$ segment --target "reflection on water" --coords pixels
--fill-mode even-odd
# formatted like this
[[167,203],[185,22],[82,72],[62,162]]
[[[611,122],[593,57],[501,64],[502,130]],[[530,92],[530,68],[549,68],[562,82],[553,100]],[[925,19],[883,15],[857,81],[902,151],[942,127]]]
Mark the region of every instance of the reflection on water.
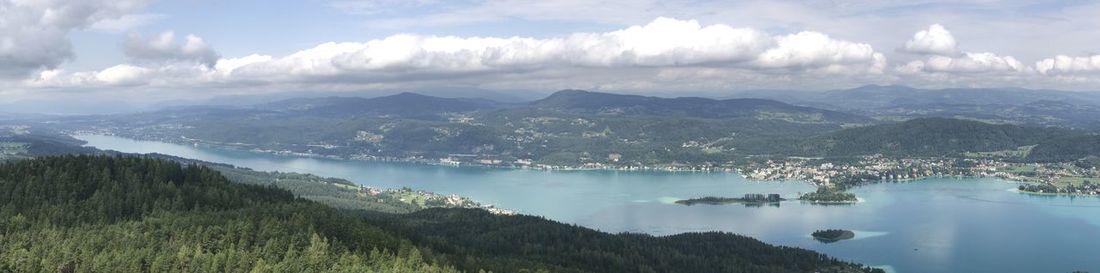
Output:
[[871,231],[851,230],[855,233],[855,237],[850,240],[860,240],[865,239],[882,236],[889,234],[889,232],[881,231]]
[[676,201],[681,200],[683,199],[681,198],[673,197],[669,197],[665,196],[667,197],[661,197],[657,199],[658,202],[664,204],[675,204]]
[[[678,199],[708,196],[734,197],[763,192],[792,196],[813,190],[812,185],[796,182],[752,182],[730,173],[617,172],[611,171],[548,171],[445,167],[399,163],[369,162],[289,157],[238,151],[229,151],[100,136],[79,136],[95,147],[138,153],[161,153],[270,171],[290,171],[344,178],[362,184],[385,187],[407,187],[468,196],[484,202],[611,232],[641,232],[659,235],[707,231],[728,231],[753,237],[769,243],[806,248],[862,263],[887,265],[894,272],[1069,272],[1076,270],[1100,271],[1100,202],[1100,198],[1088,197],[1075,198],[1021,194],[1004,189],[1016,184],[994,179],[939,178],[905,183],[887,183],[865,186],[852,190],[865,202],[842,206],[820,206],[793,201],[777,206],[748,207],[737,205],[684,206],[673,204]],[[856,239],[833,244],[821,244],[807,237],[813,230],[838,228],[856,231]]]

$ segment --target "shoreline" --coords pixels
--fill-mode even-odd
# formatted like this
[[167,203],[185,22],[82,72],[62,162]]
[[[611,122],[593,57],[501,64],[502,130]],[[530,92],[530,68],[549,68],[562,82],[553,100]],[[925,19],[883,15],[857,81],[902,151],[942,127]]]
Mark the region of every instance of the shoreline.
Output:
[[[68,132],[68,136],[80,139],[76,136],[102,136],[115,137],[138,141],[156,142],[196,147],[255,153],[292,158],[305,158],[368,162],[394,163],[429,166],[475,168],[507,170],[517,170],[583,172],[594,171],[627,172],[691,173],[719,173],[736,174],[749,181],[762,183],[771,182],[792,182],[807,183],[816,187],[822,186],[812,180],[800,179],[756,179],[746,174],[739,168],[726,168],[692,167],[685,168],[642,166],[638,167],[583,167],[548,165],[538,166],[515,166],[459,162],[451,163],[444,163],[439,160],[384,157],[359,158],[309,153],[299,153],[265,150],[256,148],[246,149],[238,145],[212,143],[196,139],[184,138],[193,142],[138,138],[114,134],[78,132]],[[913,177],[902,179],[874,180],[852,185],[852,189],[867,184],[871,184],[895,182],[916,182],[929,179],[938,178],[973,179],[992,178],[1006,182],[1035,184],[1043,182],[1033,180],[1034,178],[1017,176],[1011,177],[1005,177],[993,175],[933,175],[935,176]],[[1100,196],[1086,193],[1046,193],[1018,191],[1022,193],[1069,196]],[[803,201],[820,204],[857,204],[863,200],[849,202],[827,202]]]
[[[388,157],[359,158],[307,153],[291,153],[253,148],[245,149],[238,146],[225,144],[214,144],[206,142],[187,142],[153,139],[137,138],[114,134],[70,133],[69,136],[80,139],[76,136],[105,136],[122,138],[135,141],[156,142],[187,146],[256,153],[276,156],[336,160],[368,162],[403,163],[432,166],[455,167],[469,167],[491,169],[518,170],[559,171],[617,171],[630,172],[703,173],[729,173],[738,174],[748,179],[745,175],[735,169],[713,168],[688,169],[682,168],[669,168],[648,166],[634,167],[582,167],[551,165],[544,167],[513,166],[489,164],[467,163],[443,163],[438,160],[424,159],[407,159]],[[767,180],[749,179],[752,181],[791,181],[808,182],[810,181],[774,179]]]
[[1014,191],[1020,194],[1032,195],[1041,196],[1064,197],[1093,197],[1100,198],[1100,195],[1095,194],[1079,193],[1059,193],[1043,192],[1025,191],[1013,188]]

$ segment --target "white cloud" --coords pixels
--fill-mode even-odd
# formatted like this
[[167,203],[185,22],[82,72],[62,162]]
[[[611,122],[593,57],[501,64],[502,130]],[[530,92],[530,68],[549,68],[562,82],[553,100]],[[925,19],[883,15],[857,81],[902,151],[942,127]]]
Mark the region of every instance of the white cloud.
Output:
[[[143,85],[157,87],[260,85],[321,85],[374,86],[379,84],[413,86],[444,85],[515,87],[537,83],[526,88],[544,86],[549,78],[571,86],[619,88],[676,84],[672,79],[707,79],[718,83],[692,83],[691,86],[723,86],[733,84],[730,79],[775,77],[779,74],[800,75],[843,75],[880,74],[886,64],[885,57],[866,44],[835,39],[822,33],[806,32],[776,36],[748,28],[737,28],[722,24],[702,25],[696,21],[659,18],[647,24],[603,33],[576,33],[553,38],[432,36],[401,34],[364,42],[330,42],[280,57],[256,54],[243,57],[209,60],[211,50],[197,36],[182,44],[176,42],[172,32],[151,40],[132,39],[127,45],[127,53],[138,63],[118,66],[95,72],[53,73],[32,81],[34,86],[113,85]],[[157,59],[162,62],[140,62]],[[687,73],[702,73],[698,77]]]
[[219,55],[201,38],[194,35],[187,35],[182,43],[177,43],[174,32],[162,32],[158,37],[147,41],[138,36],[132,34],[124,45],[124,50],[127,56],[133,59],[143,61],[191,61],[209,65],[212,65],[219,60]]
[[801,32],[776,38],[779,45],[760,54],[756,62],[759,66],[769,68],[802,68],[817,69],[822,68],[829,72],[880,73],[886,64],[886,59],[882,54],[875,51],[870,45],[833,39],[824,34],[815,32]]
[[1083,74],[1094,73],[1100,72],[1100,55],[1095,55],[1083,57],[1074,57],[1063,55],[1059,55],[1052,58],[1047,58],[1037,62],[1035,66],[1039,73],[1046,75]]
[[254,54],[239,58],[225,58],[218,60],[214,67],[215,71],[219,72],[219,75],[227,77],[237,69],[244,66],[256,63],[262,63],[269,62],[273,59],[271,56]]
[[1006,72],[1010,73],[1021,72],[1028,72],[1030,68],[1018,60],[1011,56],[1000,56],[996,54],[987,52],[979,53],[966,52],[961,56],[957,57],[939,56],[932,56],[923,61],[913,61],[897,68],[899,71],[905,73],[927,72],[936,73],[985,73]]
[[405,9],[414,8],[422,8],[427,5],[439,6],[445,3],[438,0],[336,0],[329,3],[329,6],[345,12],[361,15],[374,15],[392,13]]
[[775,70],[797,71],[843,67],[858,67],[860,72],[885,65],[884,57],[868,45],[833,39],[821,33],[807,32],[775,37],[756,30],[719,24],[704,26],[695,21],[659,18],[648,24],[604,33],[578,33],[558,38],[421,36],[417,35],[396,35],[363,43],[327,43],[280,58],[239,67],[238,73],[262,77],[284,75],[307,76],[352,76],[366,78],[415,77],[419,73],[426,75],[475,73],[514,73],[542,69],[569,67],[600,68],[711,66],[755,70]]
[[924,54],[932,54],[949,56],[957,54],[957,42],[952,34],[940,24],[933,24],[927,29],[915,33],[911,39],[905,43],[904,50],[911,53]]
[[102,32],[115,33],[120,33],[132,30],[138,27],[144,26],[164,17],[164,15],[158,14],[129,14],[116,18],[110,18],[98,21],[89,26],[90,29]]
[[111,85],[119,85],[138,84],[145,80],[143,76],[149,73],[149,69],[123,64],[122,65],[118,65],[102,70],[94,75],[95,80]]
[[925,59],[912,61],[896,67],[896,71],[903,74],[912,75],[924,73],[957,74],[955,75],[990,73],[1019,73],[1030,72],[1034,70],[1011,56],[1004,56],[989,52],[968,52],[957,50],[957,43],[954,36],[940,24],[933,24],[928,29],[917,32],[905,45],[904,50],[908,52],[928,55]]
[[134,62],[96,71],[82,72],[46,71],[27,85],[35,87],[141,87],[189,90],[301,90],[360,90],[374,88],[441,88],[451,87],[505,89],[587,88],[609,90],[720,90],[752,88],[787,89],[791,88],[814,89],[876,83],[880,84],[957,85],[989,84],[993,85],[1049,83],[1057,80],[1036,75],[1098,70],[1094,59],[1061,57],[1039,62],[1032,68],[1014,57],[988,52],[966,52],[954,46],[916,46],[918,38],[937,35],[935,25],[914,36],[912,49],[924,48],[924,56],[888,70],[886,57],[868,44],[838,39],[824,33],[805,31],[782,35],[772,35],[759,30],[719,24],[705,25],[693,20],[659,18],[646,24],[605,32],[574,33],[552,37],[471,37],[400,34],[362,42],[328,42],[283,56],[255,55],[221,58],[200,38],[192,35],[181,40],[169,31],[151,39],[132,38],[127,44],[127,53]]
[[50,69],[73,57],[72,46],[66,36],[70,31],[90,26],[102,21],[114,20],[139,9],[145,5],[148,0],[84,0],[80,1],[58,0],[0,0],[0,78],[22,78],[43,68]]

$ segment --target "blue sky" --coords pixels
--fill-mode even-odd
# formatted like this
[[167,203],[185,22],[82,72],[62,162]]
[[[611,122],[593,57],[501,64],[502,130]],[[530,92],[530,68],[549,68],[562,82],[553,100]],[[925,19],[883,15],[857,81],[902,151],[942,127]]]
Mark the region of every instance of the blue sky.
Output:
[[873,84],[901,84],[922,87],[1018,87],[1100,91],[1100,4],[1090,1],[945,1],[927,0],[905,1],[836,0],[806,1],[611,0],[595,1],[571,0],[535,1],[497,0],[450,1],[434,0],[303,0],[299,1],[133,0],[0,0],[0,102],[34,99],[89,97],[122,97],[135,102],[310,90],[329,92],[376,90],[469,89],[521,92],[577,88],[640,94],[713,93],[747,89],[786,89],[821,90]]

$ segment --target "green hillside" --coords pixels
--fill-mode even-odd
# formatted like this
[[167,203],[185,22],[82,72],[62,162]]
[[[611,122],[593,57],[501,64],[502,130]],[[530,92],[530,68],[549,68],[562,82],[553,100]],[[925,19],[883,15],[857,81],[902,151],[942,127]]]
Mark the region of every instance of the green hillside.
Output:
[[977,121],[941,118],[921,118],[898,123],[845,129],[809,139],[798,144],[797,153],[807,155],[835,157],[880,154],[891,156],[957,156],[967,152],[982,152],[1014,149],[1021,146],[1032,145],[1058,136],[1073,133],[1068,130],[1048,128],[1025,127],[1012,125],[996,125]]

